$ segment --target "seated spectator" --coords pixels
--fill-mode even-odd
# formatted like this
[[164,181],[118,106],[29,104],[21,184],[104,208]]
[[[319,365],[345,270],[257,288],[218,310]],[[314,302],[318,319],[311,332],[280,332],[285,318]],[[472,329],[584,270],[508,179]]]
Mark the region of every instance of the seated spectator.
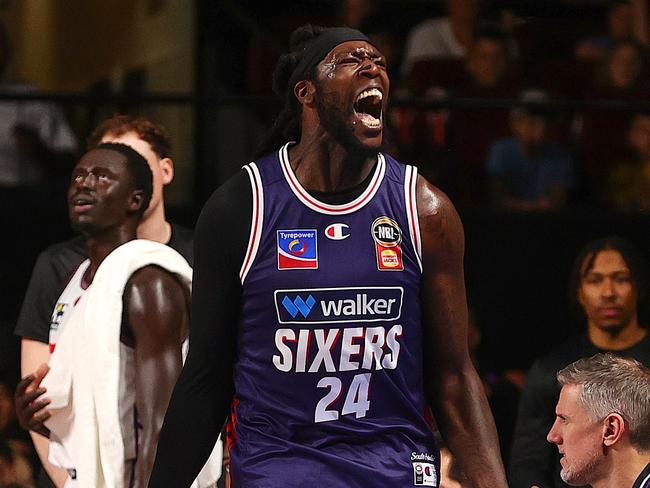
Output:
[[[510,117],[512,136],[497,140],[490,148],[487,163],[487,171],[489,175],[492,196],[495,207],[502,209],[524,211],[561,209],[566,203],[568,194],[572,184],[573,164],[570,153],[561,146],[548,138],[549,113],[547,109],[525,106],[511,110]],[[528,90],[521,93],[520,99],[525,102],[543,102],[548,100],[548,96],[544,91]]]
[[12,486],[18,488],[27,488],[33,486],[33,465],[36,461],[35,453],[28,435],[19,426],[14,408],[13,389],[2,373],[0,373],[0,487]]
[[[450,135],[451,147],[456,159],[458,202],[459,206],[473,206],[484,203],[487,196],[485,161],[488,149],[493,142],[509,134],[508,109],[499,107],[465,108],[459,107],[451,109],[450,122]],[[451,92],[453,96],[461,98],[504,99],[515,98],[520,89],[521,79],[513,62],[507,44],[507,36],[497,29],[489,28],[479,32],[475,42],[465,60],[465,77]]]
[[446,0],[446,16],[426,19],[412,28],[408,34],[401,69],[402,77],[408,78],[412,67],[416,61],[446,58],[463,58],[467,53],[473,41],[473,35],[479,13],[479,0]]
[[[619,160],[626,149],[626,134],[632,115],[630,111],[616,110],[598,110],[590,109],[583,112],[581,135],[582,163],[592,188],[596,191],[604,177],[610,172],[613,162]],[[646,60],[646,53],[637,42],[624,41],[616,44],[609,56],[602,64],[601,72],[594,85],[584,96],[589,100],[606,100],[633,101],[650,99],[650,86],[645,68]]]
[[0,434],[0,487],[5,488],[34,488],[34,483],[32,474],[32,470],[26,459],[15,451],[7,440]]
[[648,27],[647,8],[645,0],[613,0],[609,5],[606,11],[604,32],[581,39],[575,45],[575,57],[580,60],[601,60],[607,57],[609,52],[618,41],[633,40],[646,47],[648,43]]
[[[511,368],[501,371],[491,368],[487,363],[479,361],[479,350],[482,340],[482,331],[475,309],[470,306],[469,311],[468,334],[468,344],[472,360],[482,380],[497,430],[502,459],[507,460],[510,452],[510,446],[515,424],[518,403],[521,391],[525,383],[526,377],[525,371],[517,368]],[[489,356],[484,354],[484,358]]]
[[650,113],[640,113],[633,118],[628,131],[626,140],[629,150],[624,158],[615,164],[612,170],[606,178],[603,190],[606,205],[613,205],[618,211],[633,212],[637,211],[650,212]]

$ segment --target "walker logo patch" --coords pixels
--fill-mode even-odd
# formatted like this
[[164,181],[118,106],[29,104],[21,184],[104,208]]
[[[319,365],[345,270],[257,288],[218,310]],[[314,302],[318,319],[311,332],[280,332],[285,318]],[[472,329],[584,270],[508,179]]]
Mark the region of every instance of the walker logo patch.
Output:
[[277,290],[273,293],[279,324],[286,324],[345,323],[389,321],[399,320],[401,314],[403,291],[402,287],[360,287],[356,288],[331,288],[309,289]]
[[316,302],[312,295],[309,295],[305,300],[298,294],[293,300],[286,294],[283,300],[282,299],[282,304],[285,310],[294,318],[300,313],[302,317],[307,318],[313,307]]
[[350,236],[349,230],[349,225],[342,223],[335,223],[328,226],[325,230],[325,234],[328,239],[335,240],[341,240],[345,239]]
[[396,271],[400,271],[404,270],[401,248],[402,234],[401,230],[396,222],[388,217],[383,216],[376,219],[372,224],[371,229],[372,236],[375,243],[378,270]]
[[277,244],[278,270],[307,269],[318,269],[317,239],[316,230],[277,230]]

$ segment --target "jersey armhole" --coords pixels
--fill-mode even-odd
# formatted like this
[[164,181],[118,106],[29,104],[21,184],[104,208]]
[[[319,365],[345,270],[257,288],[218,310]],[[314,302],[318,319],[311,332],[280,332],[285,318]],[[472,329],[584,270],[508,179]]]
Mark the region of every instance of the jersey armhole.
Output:
[[418,174],[417,167],[408,164],[406,167],[404,187],[405,195],[405,201],[409,232],[414,251],[420,271],[423,272],[421,241],[416,194],[416,186]]
[[252,215],[249,239],[244,259],[239,274],[240,280],[243,285],[247,275],[251,268],[257,253],[261,237],[261,232],[263,223],[264,207],[263,188],[261,182],[261,177],[257,166],[253,161],[243,167],[247,172],[251,184],[252,202]]

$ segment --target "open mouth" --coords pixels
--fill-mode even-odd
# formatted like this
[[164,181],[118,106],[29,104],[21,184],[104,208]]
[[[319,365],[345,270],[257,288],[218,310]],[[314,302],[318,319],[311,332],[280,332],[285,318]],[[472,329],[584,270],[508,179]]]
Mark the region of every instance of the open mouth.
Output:
[[356,116],[364,125],[370,128],[377,128],[381,127],[382,121],[382,106],[383,94],[378,88],[372,88],[363,91],[355,100],[353,108]]
[[86,209],[93,205],[95,201],[91,198],[82,196],[78,196],[78,197],[73,198],[71,202],[73,207],[77,210],[81,210]]

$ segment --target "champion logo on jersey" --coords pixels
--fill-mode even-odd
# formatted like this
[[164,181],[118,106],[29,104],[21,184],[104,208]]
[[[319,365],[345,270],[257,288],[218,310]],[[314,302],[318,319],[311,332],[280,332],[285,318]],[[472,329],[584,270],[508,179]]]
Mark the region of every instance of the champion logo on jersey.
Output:
[[371,229],[372,238],[375,242],[377,264],[379,271],[401,271],[404,269],[401,246],[402,238],[402,233],[398,224],[393,220],[386,216],[378,217],[372,224]]
[[349,229],[349,225],[342,223],[335,223],[328,226],[325,230],[325,234],[328,239],[335,240],[344,240],[350,236]]
[[316,230],[277,230],[277,244],[278,270],[309,269],[318,269],[317,237]]

